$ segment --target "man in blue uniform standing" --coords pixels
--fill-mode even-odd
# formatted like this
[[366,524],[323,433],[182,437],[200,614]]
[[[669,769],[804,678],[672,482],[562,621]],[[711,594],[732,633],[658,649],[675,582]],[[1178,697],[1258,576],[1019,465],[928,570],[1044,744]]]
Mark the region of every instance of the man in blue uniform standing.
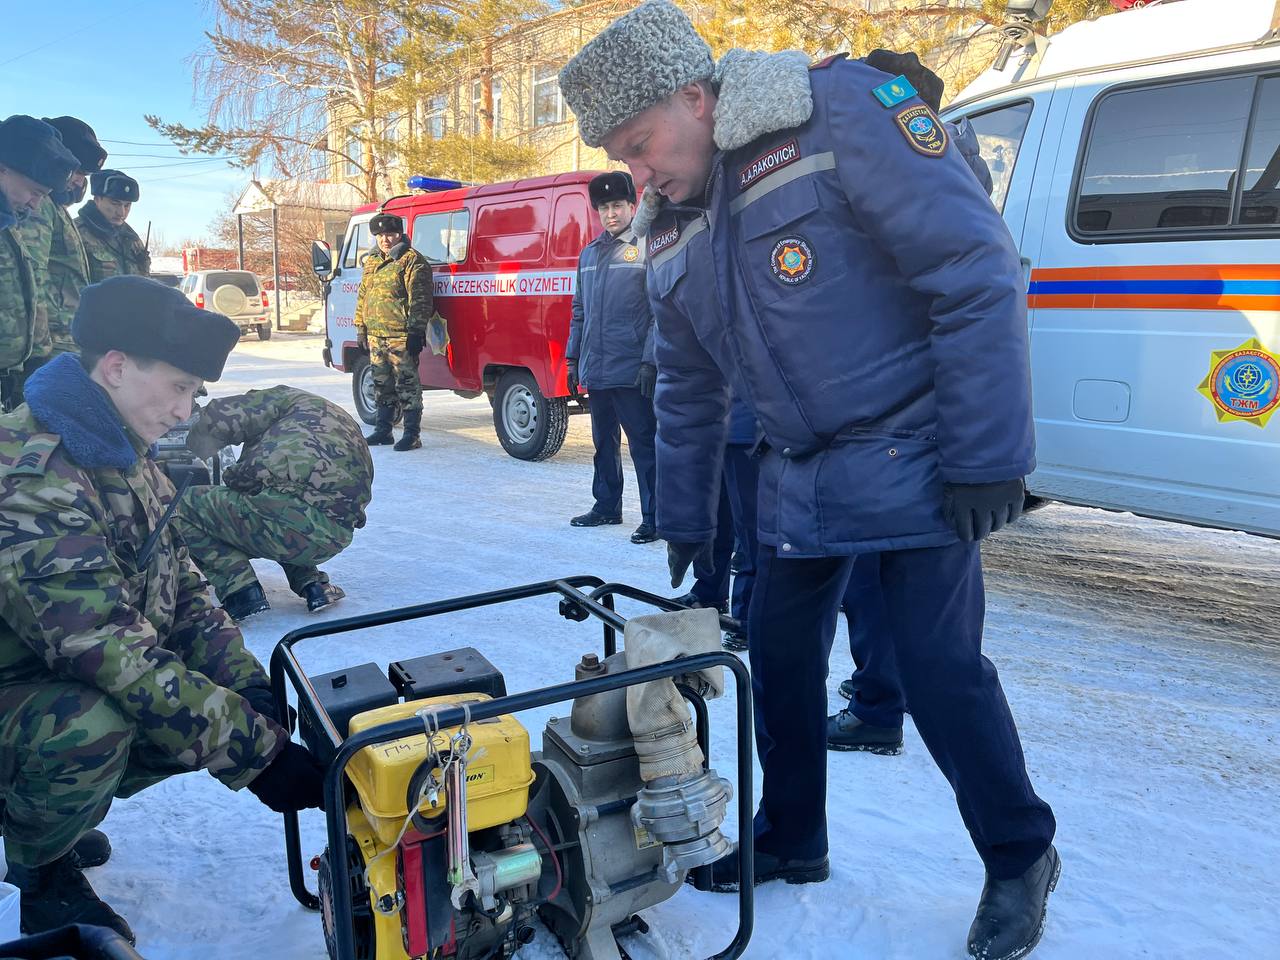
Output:
[[[825,819],[825,673],[837,616],[855,555],[879,552],[888,631],[917,730],[956,794],[958,806],[987,872],[968,942],[970,956],[986,959],[1023,957],[1038,942],[1060,864],[1052,843],[1055,819],[1029,782],[1016,729],[993,666],[981,653],[984,601],[978,540],[1017,517],[1034,456],[1024,286],[1017,252],[1001,219],[937,119],[906,80],[839,56],[810,68],[803,54],[731,51],[717,65],[681,10],[662,0],[651,0],[625,15],[592,40],[561,72],[560,84],[588,145],[601,145],[647,187],[641,211],[656,325],[660,533],[667,541],[673,584],[710,549],[731,389],[749,404],[761,427],[758,567],[748,626],[764,792],[755,822],[756,881],[820,882],[829,876]],[[712,872],[720,889],[731,889],[737,863],[722,861]]]
[[630,540],[640,545],[658,539],[655,526],[655,422],[653,404],[656,369],[653,357],[653,320],[645,287],[645,257],[631,226],[637,196],[631,177],[621,170],[595,176],[588,184],[589,197],[605,228],[580,254],[566,357],[570,392],[575,394],[580,386],[587,390],[595,451],[593,485],[594,505],[587,513],[571,518],[572,526],[589,527],[621,523],[623,480],[620,430],[626,433],[638,483],[642,520]]

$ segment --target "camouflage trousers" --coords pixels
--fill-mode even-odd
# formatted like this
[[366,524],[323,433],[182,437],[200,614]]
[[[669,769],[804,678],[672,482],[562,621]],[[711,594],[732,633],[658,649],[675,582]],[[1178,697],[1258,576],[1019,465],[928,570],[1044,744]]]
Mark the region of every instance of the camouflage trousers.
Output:
[[275,561],[284,569],[291,589],[300,596],[311,583],[329,583],[329,577],[315,566],[332,558],[352,542],[353,531],[329,518],[322,511],[290,496],[269,490],[249,495],[222,487],[193,487],[183,496],[173,520],[189,548],[192,559],[212,585],[220,600],[258,582],[249,560],[259,558]]
[[0,800],[3,806],[2,833],[7,860],[32,867],[53,861],[69,851],[78,839],[104,819],[114,797],[127,797],[170,776],[190,771],[142,737],[133,721],[104,692],[77,682],[52,680],[44,683],[18,684],[0,688]]
[[417,358],[406,351],[406,337],[382,337],[370,335],[369,340],[372,375],[376,401],[379,406],[389,406],[397,404],[405,411],[422,410],[422,391],[418,370]]

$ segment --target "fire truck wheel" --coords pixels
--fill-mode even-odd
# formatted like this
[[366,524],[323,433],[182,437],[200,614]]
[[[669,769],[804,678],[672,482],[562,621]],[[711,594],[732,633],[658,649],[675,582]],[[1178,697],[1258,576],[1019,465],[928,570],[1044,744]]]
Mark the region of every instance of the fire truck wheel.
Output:
[[493,416],[496,434],[506,452],[515,458],[530,461],[540,461],[554,456],[563,444],[567,430],[568,412],[566,398],[545,398],[531,373],[522,369],[513,369],[505,372],[499,379],[494,393]]
[[[352,363],[352,381],[354,405],[361,420],[371,426],[376,425],[376,402],[370,361],[367,355],[361,354]],[[392,422],[397,424],[401,421],[403,414],[398,404]]]

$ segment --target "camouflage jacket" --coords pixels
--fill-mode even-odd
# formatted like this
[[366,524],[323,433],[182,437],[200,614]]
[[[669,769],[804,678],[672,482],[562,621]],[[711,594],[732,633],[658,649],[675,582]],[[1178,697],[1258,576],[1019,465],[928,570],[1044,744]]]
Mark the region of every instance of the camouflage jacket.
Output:
[[[209,598],[206,586],[171,525],[166,527],[144,571],[134,570],[134,561],[175,492],[156,464],[143,454],[130,468],[85,468],[73,460],[60,436],[46,432],[25,404],[0,419],[0,686],[69,680],[100,689],[135,723],[140,734],[183,766],[207,770],[234,790],[247,784],[282,750],[288,735],[272,721],[256,713],[235,690],[267,685],[263,669],[246,649],[239,631]],[[204,674],[186,666],[187,658],[204,664]]]
[[338,406],[318,396],[284,385],[211,401],[203,409],[195,427],[224,444],[245,444],[237,464],[227,470],[227,485],[243,492],[253,492],[264,487],[303,500],[349,530],[365,526],[365,509],[371,498],[373,463],[356,421]]
[[354,325],[371,336],[388,337],[404,337],[412,330],[425,331],[433,313],[433,283],[430,263],[405,241],[385,255],[377,247],[363,260],[363,275],[358,289]]
[[20,367],[30,355],[32,347],[33,309],[35,290],[31,267],[18,233],[19,227],[0,228],[0,373]]
[[150,272],[151,258],[138,234],[126,223],[113,229],[102,216],[93,202],[89,201],[80,210],[75,220],[86,254],[90,283],[96,283],[110,276],[129,274],[147,276]]
[[48,306],[48,325],[53,353],[69,352],[80,353],[71,335],[71,323],[79,303],[80,291],[89,284],[89,269],[85,249],[78,230],[67,209],[50,201],[55,216],[52,233],[47,282],[45,289]]
[[29,262],[35,294],[33,298],[32,345],[31,356],[46,357],[51,353],[49,298],[48,294],[50,257],[58,207],[51,198],[45,197],[36,211],[29,215],[15,230]]

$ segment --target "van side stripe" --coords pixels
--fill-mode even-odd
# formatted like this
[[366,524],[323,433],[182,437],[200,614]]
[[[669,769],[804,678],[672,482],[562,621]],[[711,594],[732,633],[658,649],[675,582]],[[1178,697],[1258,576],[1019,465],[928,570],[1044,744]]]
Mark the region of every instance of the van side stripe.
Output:
[[1271,311],[1280,310],[1280,264],[1230,264],[1226,265],[1173,265],[1063,268],[1033,270],[1028,291],[1028,307],[1043,309],[1138,309]]

